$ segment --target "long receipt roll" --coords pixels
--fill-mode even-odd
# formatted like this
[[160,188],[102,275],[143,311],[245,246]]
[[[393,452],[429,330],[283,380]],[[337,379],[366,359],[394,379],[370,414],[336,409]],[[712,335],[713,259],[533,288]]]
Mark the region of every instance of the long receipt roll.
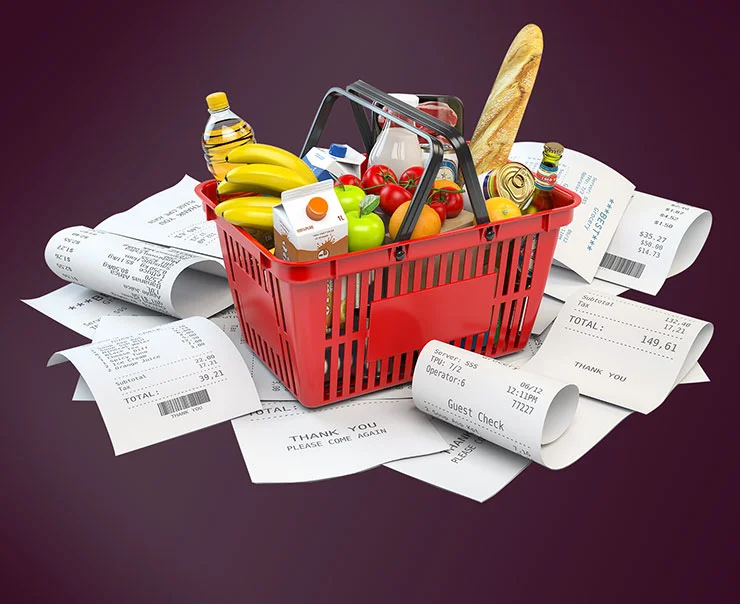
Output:
[[422,411],[465,430],[499,446],[553,469],[561,468],[576,459],[563,463],[562,457],[549,456],[546,445],[555,441],[563,435],[573,419],[578,405],[579,393],[577,386],[544,376],[508,366],[498,361],[437,341],[432,341],[423,348],[419,357],[412,388],[412,395],[416,405]]

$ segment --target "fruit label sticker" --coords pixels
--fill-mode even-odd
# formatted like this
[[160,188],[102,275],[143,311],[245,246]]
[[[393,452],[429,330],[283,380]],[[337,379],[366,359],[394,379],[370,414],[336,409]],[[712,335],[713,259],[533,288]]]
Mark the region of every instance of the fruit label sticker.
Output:
[[[555,261],[575,272],[588,283],[594,278],[611,239],[635,189],[633,184],[614,170],[594,159],[567,148],[560,161],[557,176],[557,184],[576,192],[583,200],[575,209],[572,223],[561,228],[554,256]],[[543,143],[514,143],[509,159],[524,164],[534,172],[539,168],[542,157]]]
[[653,295],[657,294],[668,276],[672,276],[688,268],[696,259],[708,236],[712,221],[711,212],[636,191],[601,261],[597,274],[599,278]]
[[[243,359],[230,340],[218,326],[201,316],[179,321],[170,321],[165,317],[106,317],[101,320],[101,329],[106,329],[108,336],[116,332],[120,335],[87,345],[55,353],[48,362],[51,366],[68,360],[75,365],[97,402],[116,454],[122,454],[252,412],[261,408],[260,400]],[[107,322],[118,322],[118,326],[106,327]],[[132,323],[142,330],[132,332]]]
[[45,259],[51,270],[63,279],[148,309],[180,318],[197,315],[210,316],[233,304],[223,265],[219,261],[188,252],[78,226],[65,229],[52,236],[45,249]]

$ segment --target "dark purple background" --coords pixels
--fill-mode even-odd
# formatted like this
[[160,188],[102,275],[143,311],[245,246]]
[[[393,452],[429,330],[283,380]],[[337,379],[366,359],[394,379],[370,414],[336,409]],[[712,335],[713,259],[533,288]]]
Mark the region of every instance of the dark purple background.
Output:
[[[68,3],[16,3],[6,11],[2,36],[5,218],[3,225],[4,410],[0,426],[2,599],[97,602],[165,601],[332,602],[460,602],[473,595],[484,601],[718,601],[737,588],[738,491],[737,486],[737,335],[736,259],[738,204],[736,164],[738,35],[730,4],[705,2],[690,10],[677,1],[660,10],[644,3],[505,2],[339,2],[308,1],[294,5],[253,1],[156,4],[99,2],[71,10]],[[455,93],[467,103],[469,137],[509,43],[520,27],[533,20],[543,28],[546,44],[540,75],[518,139],[557,139],[618,169],[644,191],[713,210],[715,222],[708,244],[694,267],[667,283],[658,297],[632,297],[716,323],[717,334],[701,360],[713,383],[680,387],[660,409],[645,417],[632,417],[572,468],[556,472],[533,466],[490,502],[480,505],[383,468],[330,482],[276,486],[252,485],[228,423],[116,459],[95,404],[69,401],[77,377],[72,367],[43,368],[52,351],[83,343],[84,339],[17,302],[61,286],[42,261],[43,246],[51,234],[64,226],[95,223],[178,181],[185,172],[202,179],[207,177],[199,147],[207,92],[226,89],[235,110],[252,123],[260,140],[298,151],[324,90],[361,78],[387,91]]]

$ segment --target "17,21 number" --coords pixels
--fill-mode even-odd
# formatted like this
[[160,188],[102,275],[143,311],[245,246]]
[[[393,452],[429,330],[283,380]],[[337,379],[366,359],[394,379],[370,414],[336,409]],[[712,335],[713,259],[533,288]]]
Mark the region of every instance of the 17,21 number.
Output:
[[669,352],[676,352],[676,344],[671,342],[661,342],[660,338],[643,335],[641,343],[657,348],[661,348]]

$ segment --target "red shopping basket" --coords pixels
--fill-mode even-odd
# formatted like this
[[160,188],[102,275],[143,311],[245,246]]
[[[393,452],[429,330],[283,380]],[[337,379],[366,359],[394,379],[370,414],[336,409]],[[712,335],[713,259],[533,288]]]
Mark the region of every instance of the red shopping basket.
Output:
[[[223,256],[240,325],[247,344],[304,406],[315,407],[410,381],[420,349],[433,338],[488,356],[498,356],[524,348],[540,305],[560,226],[568,225],[581,198],[558,185],[554,191],[555,208],[491,225],[467,144],[454,128],[359,81],[345,89],[333,88],[325,95],[301,154],[317,144],[334,101],[341,96],[349,99],[368,152],[374,139],[364,109],[380,114],[426,138],[433,152],[395,242],[382,247],[311,262],[298,263],[279,260],[244,230],[216,216],[214,209],[218,202],[215,180],[196,186],[209,220],[216,220]],[[477,225],[413,241],[408,240],[444,155],[439,140],[397,116],[401,115],[446,137],[456,149]]]

